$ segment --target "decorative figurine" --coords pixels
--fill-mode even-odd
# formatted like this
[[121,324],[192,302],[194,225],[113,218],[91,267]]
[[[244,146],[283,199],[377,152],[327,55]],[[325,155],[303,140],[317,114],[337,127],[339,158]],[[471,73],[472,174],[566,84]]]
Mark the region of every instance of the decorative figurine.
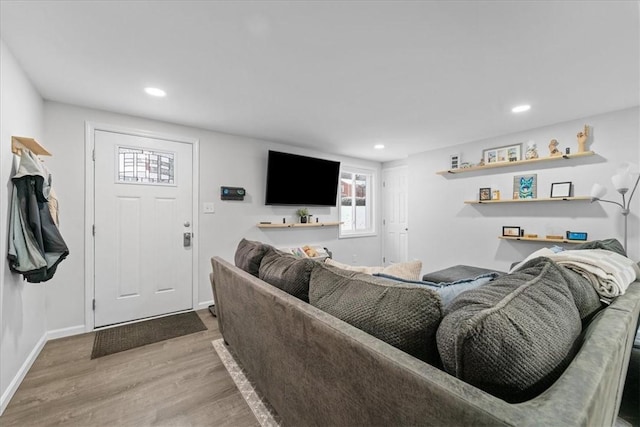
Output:
[[527,148],[526,154],[525,155],[525,159],[536,159],[539,157],[538,154],[536,145],[533,141],[529,141]]
[[578,153],[581,153],[586,151],[586,142],[588,135],[588,125],[584,124],[584,130],[579,132],[577,135],[578,149]]
[[548,154],[552,157],[561,156],[562,154],[558,149],[558,142],[556,139],[552,139],[549,144],[549,148],[550,154]]

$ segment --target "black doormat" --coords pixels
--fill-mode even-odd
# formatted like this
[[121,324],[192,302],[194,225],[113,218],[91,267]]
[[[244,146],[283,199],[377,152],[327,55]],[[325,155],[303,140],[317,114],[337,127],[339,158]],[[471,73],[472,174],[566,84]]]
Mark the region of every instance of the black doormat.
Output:
[[126,325],[98,331],[95,337],[91,359],[93,359],[161,341],[206,330],[207,328],[196,312],[187,312]]

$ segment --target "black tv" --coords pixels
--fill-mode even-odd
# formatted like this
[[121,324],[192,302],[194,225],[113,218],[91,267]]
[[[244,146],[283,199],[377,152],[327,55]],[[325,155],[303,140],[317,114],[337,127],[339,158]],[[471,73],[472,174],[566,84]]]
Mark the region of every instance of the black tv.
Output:
[[266,185],[266,205],[297,205],[320,206],[336,206],[340,166],[340,162],[292,154],[269,150]]

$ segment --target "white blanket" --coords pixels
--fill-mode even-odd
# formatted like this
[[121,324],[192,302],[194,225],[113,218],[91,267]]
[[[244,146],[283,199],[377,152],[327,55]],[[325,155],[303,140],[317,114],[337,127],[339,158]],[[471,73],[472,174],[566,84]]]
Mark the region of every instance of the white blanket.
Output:
[[640,277],[640,269],[637,264],[628,258],[611,251],[600,249],[574,250],[564,251],[557,253],[545,248],[531,254],[525,260],[514,267],[510,272],[515,271],[526,262],[531,259],[543,256],[551,259],[557,263],[579,273],[591,283],[600,296],[608,298],[613,298],[625,293],[630,283]]

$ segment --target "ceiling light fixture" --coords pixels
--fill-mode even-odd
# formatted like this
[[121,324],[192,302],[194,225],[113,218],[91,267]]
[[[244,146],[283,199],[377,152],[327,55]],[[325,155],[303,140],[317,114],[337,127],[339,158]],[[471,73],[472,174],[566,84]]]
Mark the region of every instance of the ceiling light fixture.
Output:
[[158,97],[162,97],[166,96],[166,92],[164,90],[157,88],[152,87],[148,87],[144,89],[147,94],[153,96]]
[[530,110],[531,106],[529,105],[522,105],[512,108],[512,112],[517,113],[524,112]]
[[385,148],[386,147],[382,144],[376,144],[375,146],[374,144],[374,149],[380,150]]

